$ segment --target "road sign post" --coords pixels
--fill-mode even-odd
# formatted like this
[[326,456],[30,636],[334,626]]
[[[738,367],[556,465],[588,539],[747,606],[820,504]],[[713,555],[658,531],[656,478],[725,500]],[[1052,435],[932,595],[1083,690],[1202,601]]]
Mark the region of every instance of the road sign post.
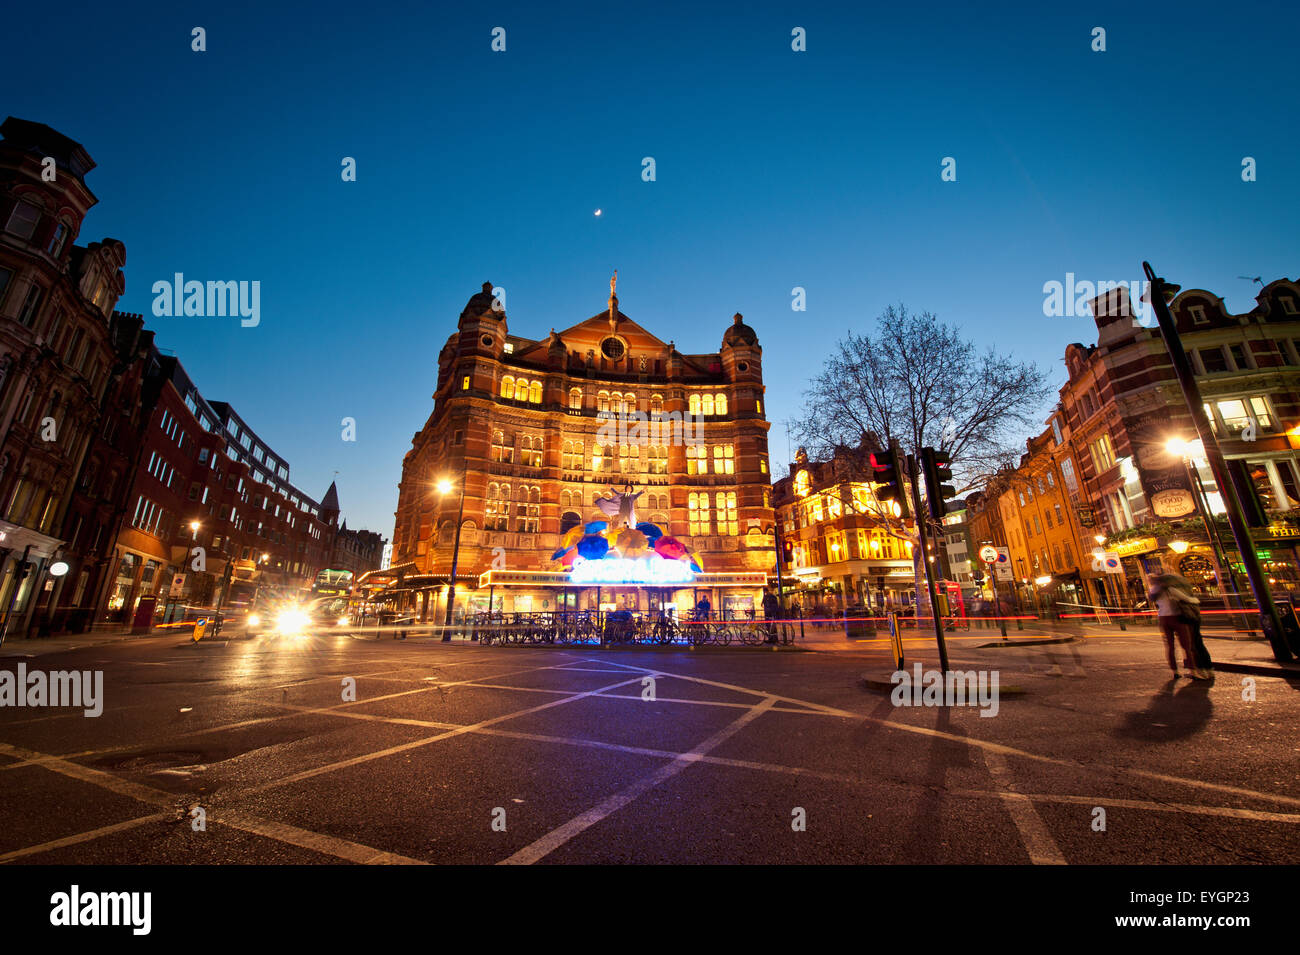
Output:
[[988,574],[992,584],[994,593],[994,609],[1002,638],[1007,638],[1005,618],[1000,614],[997,566],[999,559],[999,553],[996,547],[986,544],[980,548],[979,555],[988,567]]

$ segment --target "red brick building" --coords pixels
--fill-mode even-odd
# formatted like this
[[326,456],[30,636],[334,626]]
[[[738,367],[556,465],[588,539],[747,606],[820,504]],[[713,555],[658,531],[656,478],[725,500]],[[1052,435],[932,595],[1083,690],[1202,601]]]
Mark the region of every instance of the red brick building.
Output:
[[[525,610],[604,606],[646,610],[665,602],[685,608],[702,591],[710,594],[714,609],[741,612],[759,603],[765,575],[774,564],[761,346],[739,314],[724,328],[719,351],[686,354],[621,313],[612,285],[608,310],[541,339],[514,335],[487,282],[469,301],[440,353],[433,410],[404,459],[389,575],[401,579],[402,599],[425,615],[445,594],[455,543],[461,486],[464,490],[457,587],[470,589],[465,607],[486,609],[491,594],[496,609]],[[705,571],[692,586],[662,591],[627,588],[568,587],[560,567],[550,560],[562,533],[577,523],[596,519],[595,498],[630,482],[638,493],[637,514],[689,543],[703,559]],[[453,493],[438,494],[440,479],[455,485]]]
[[116,364],[114,305],[124,289],[125,246],[112,238],[82,246],[76,244],[86,212],[98,201],[85,182],[95,163],[81,145],[45,125],[9,117],[0,127],[0,332],[0,633],[17,633],[46,618],[58,586],[47,574],[53,564],[70,564],[61,533],[67,520],[76,482],[100,423],[101,406]]
[[[161,384],[146,431],[117,545],[115,572],[101,606],[108,619],[129,620],[145,599],[156,601],[155,616],[176,615],[185,607],[214,607],[225,589],[227,605],[239,605],[258,598],[307,596],[320,571],[334,567],[340,529],[337,490],[332,483],[321,502],[291,484],[289,466],[227,403],[205,401],[176,358],[156,353],[151,357]],[[178,573],[185,575],[181,584],[171,584]]]
[[[1170,550],[1164,527],[1200,513],[1198,475],[1212,512],[1223,513],[1219,491],[1202,455],[1192,452],[1189,465],[1168,449],[1171,439],[1190,441],[1197,437],[1158,329],[1142,327],[1134,321],[1128,297],[1121,288],[1093,301],[1099,336],[1096,345],[1071,344],[1064,354],[1069,377],[1049,424],[1066,491],[1084,519],[1078,523],[1082,553],[1097,549],[1096,534],[1123,556],[1131,592],[1143,588],[1142,572],[1163,564],[1214,590],[1210,541],[1204,533],[1185,541],[1188,550]],[[1207,412],[1226,459],[1241,472],[1245,491],[1253,491],[1271,521],[1255,534],[1266,565],[1280,587],[1295,587],[1295,550],[1300,534],[1294,519],[1300,506],[1300,473],[1296,453],[1300,406],[1300,284],[1282,278],[1260,289],[1253,310],[1232,314],[1217,295],[1202,289],[1183,289],[1169,305],[1205,401]]]

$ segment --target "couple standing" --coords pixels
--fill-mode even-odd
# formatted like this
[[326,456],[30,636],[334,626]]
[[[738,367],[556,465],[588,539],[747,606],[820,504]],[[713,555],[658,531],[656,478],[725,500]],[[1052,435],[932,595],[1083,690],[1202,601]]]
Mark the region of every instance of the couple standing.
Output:
[[1179,676],[1174,647],[1175,636],[1184,652],[1184,663],[1189,675],[1198,680],[1212,679],[1212,662],[1201,636],[1201,617],[1199,601],[1193,594],[1191,584],[1177,574],[1163,573],[1151,577],[1151,588],[1148,595],[1157,612],[1160,626],[1165,643],[1167,660],[1175,678]]

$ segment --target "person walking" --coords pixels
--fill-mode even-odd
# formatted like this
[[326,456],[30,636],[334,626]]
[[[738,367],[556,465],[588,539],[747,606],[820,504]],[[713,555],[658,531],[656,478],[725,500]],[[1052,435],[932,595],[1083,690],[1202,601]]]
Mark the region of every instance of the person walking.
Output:
[[1148,598],[1157,611],[1159,624],[1165,644],[1167,661],[1175,679],[1180,675],[1177,667],[1174,645],[1175,637],[1183,649],[1185,668],[1194,679],[1210,679],[1209,671],[1200,666],[1194,646],[1193,625],[1199,630],[1199,601],[1193,596],[1189,583],[1175,574],[1163,573],[1152,577]]
[[780,616],[780,608],[778,599],[772,591],[770,586],[764,588],[762,600],[762,607],[765,620],[768,621],[766,628],[768,636],[766,643],[777,644],[777,626],[776,622]]

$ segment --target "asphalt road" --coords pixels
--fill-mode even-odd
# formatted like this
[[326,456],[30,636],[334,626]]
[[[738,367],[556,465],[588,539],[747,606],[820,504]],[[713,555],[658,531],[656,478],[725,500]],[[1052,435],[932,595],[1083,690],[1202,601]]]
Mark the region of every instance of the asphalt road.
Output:
[[[1220,673],[1215,683],[1170,682],[1156,641],[1133,633],[1066,644],[980,648],[981,638],[953,642],[953,666],[1000,672],[997,716],[983,717],[978,707],[900,707],[862,678],[885,679],[892,666],[878,646],[861,653],[738,649],[690,651],[502,648],[424,640],[363,640],[344,635],[192,644],[174,635],[27,656],[35,643],[9,643],[0,652],[0,670],[102,670],[104,713],[89,719],[79,710],[0,707],[0,862],[9,863],[1042,863],[1292,863],[1300,852],[1300,681],[1255,675],[1252,701],[1239,673]],[[913,655],[928,668],[935,664],[927,643],[916,640]],[[345,700],[346,680],[355,680],[355,702]]]

